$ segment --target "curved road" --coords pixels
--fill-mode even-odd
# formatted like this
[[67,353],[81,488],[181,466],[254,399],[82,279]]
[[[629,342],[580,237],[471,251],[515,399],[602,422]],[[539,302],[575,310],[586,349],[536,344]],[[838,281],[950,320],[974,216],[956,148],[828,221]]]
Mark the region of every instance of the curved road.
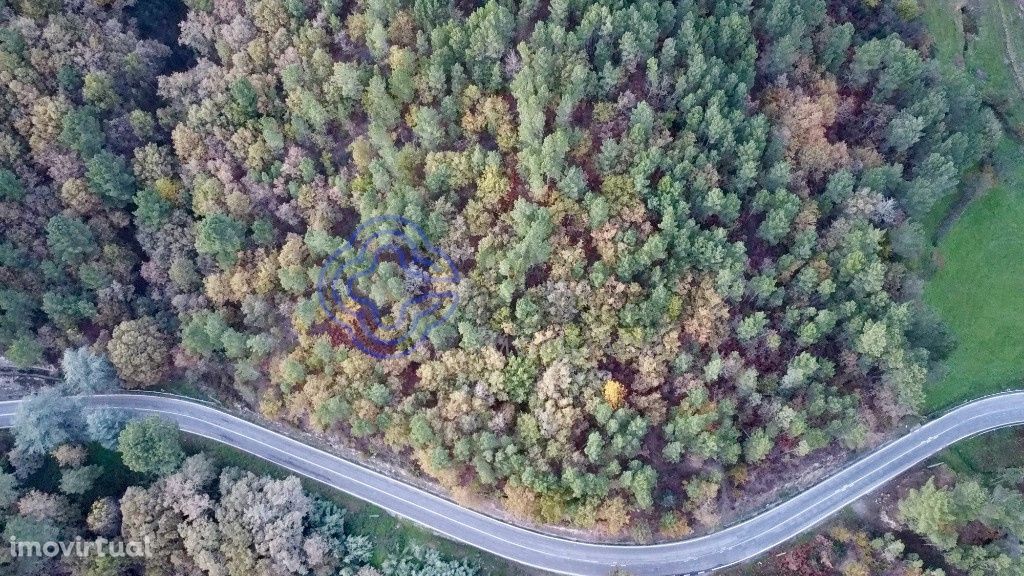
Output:
[[[604,575],[619,567],[635,575],[662,576],[700,573],[735,564],[763,553],[806,530],[925,459],[957,441],[986,431],[1024,423],[1024,392],[1013,392],[978,400],[954,410],[885,445],[800,494],[748,520],[703,537],[665,544],[628,546],[577,542],[520,528],[460,506],[445,499],[208,406],[176,397],[120,394],[82,398],[87,405],[120,408],[143,414],[157,414],[177,421],[182,430],[228,444],[363,499],[447,537],[528,566],[550,572],[574,575]],[[0,427],[9,427],[20,400],[0,402]]]

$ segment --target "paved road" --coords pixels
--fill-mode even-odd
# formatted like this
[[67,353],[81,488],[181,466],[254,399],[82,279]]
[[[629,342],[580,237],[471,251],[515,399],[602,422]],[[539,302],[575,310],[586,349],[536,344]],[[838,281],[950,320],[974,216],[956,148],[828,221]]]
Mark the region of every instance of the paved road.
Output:
[[[183,430],[230,445],[373,503],[397,515],[419,523],[447,537],[528,566],[556,573],[579,575],[603,575],[620,566],[631,574],[656,576],[701,573],[734,564],[763,553],[806,530],[935,453],[957,441],[989,430],[1024,423],[1024,392],[1014,392],[975,401],[909,432],[906,436],[884,446],[795,497],[751,519],[709,535],[675,543],[638,546],[606,545],[578,542],[533,532],[469,510],[442,498],[202,404],[174,397],[143,395],[104,395],[84,399],[88,405],[124,408],[135,412],[157,414],[176,420]],[[9,427],[19,401],[0,402],[0,427]]]

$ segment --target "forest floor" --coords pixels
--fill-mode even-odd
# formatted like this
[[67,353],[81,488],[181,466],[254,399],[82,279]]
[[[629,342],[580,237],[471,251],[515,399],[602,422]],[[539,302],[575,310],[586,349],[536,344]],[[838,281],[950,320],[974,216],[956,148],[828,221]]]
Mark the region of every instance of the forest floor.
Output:
[[1020,387],[1024,373],[1024,238],[1024,145],[1019,137],[1024,131],[1024,86],[1015,67],[1024,65],[1024,8],[1015,0],[994,0],[965,5],[959,0],[926,0],[923,17],[935,41],[935,53],[946,65],[960,67],[980,80],[985,99],[997,109],[1008,134],[1000,143],[993,161],[995,185],[980,194],[973,194],[979,184],[969,181],[964,188],[975,198],[963,204],[955,194],[938,208],[946,213],[926,223],[937,236],[936,256],[937,270],[926,286],[925,300],[942,314],[958,338],[959,346],[948,360],[948,370],[927,386],[926,414],[996,391]]

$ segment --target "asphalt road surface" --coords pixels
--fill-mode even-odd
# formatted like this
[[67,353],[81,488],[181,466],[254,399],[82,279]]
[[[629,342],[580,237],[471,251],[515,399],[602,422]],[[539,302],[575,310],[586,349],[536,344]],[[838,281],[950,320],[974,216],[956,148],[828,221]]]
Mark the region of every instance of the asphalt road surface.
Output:
[[[131,394],[106,395],[83,398],[87,405],[123,408],[142,414],[156,414],[175,420],[182,430],[224,443],[351,494],[448,537],[524,565],[549,572],[576,575],[604,575],[619,567],[632,574],[657,576],[704,573],[753,558],[798,535],[932,455],[955,442],[986,431],[1024,423],[1024,391],[988,397],[963,406],[913,430],[897,440],[883,446],[802,493],[746,521],[705,536],[672,543],[649,545],[605,545],[574,541],[521,528],[468,509],[450,501],[203,404],[174,397]],[[0,427],[9,427],[19,401],[0,402]]]

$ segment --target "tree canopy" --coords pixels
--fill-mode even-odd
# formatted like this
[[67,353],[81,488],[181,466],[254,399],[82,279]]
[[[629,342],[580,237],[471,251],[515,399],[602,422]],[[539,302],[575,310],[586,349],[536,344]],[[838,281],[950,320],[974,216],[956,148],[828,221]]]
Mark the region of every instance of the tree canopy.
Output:
[[[716,526],[726,503],[774,486],[810,458],[863,447],[918,412],[928,371],[951,348],[920,299],[919,276],[925,266],[920,219],[987,155],[999,127],[969,78],[936,65],[919,39],[913,0],[676,0],[452,3],[427,0],[304,2],[188,1],[174,52],[117,2],[101,9],[72,0],[48,0],[0,7],[0,74],[16,79],[0,96],[0,350],[23,366],[69,352],[70,383],[82,391],[113,381],[107,365],[79,350],[106,351],[117,375],[128,387],[149,387],[173,378],[192,380],[279,421],[314,428],[359,449],[389,453],[460,496],[488,495],[537,520],[616,532],[630,525],[640,533]],[[322,265],[364,222],[385,214],[414,222],[460,273],[457,310],[408,355],[383,361],[366,354],[320,307],[315,285]],[[121,432],[133,468],[166,474],[181,458],[158,425]],[[389,260],[359,289],[390,303],[423,287]],[[91,415],[88,430],[109,445],[119,423]],[[61,439],[25,437],[24,447],[40,451]]]

